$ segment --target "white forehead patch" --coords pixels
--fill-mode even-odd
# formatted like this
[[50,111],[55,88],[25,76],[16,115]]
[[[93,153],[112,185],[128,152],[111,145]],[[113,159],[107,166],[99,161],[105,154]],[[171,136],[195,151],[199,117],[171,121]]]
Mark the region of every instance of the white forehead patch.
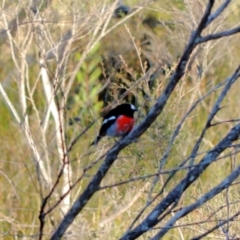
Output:
[[130,104],[132,110],[135,111],[136,109],[134,105]]
[[114,116],[112,116],[106,119],[102,122],[102,125],[107,123],[107,122],[111,120],[115,120],[117,118]]

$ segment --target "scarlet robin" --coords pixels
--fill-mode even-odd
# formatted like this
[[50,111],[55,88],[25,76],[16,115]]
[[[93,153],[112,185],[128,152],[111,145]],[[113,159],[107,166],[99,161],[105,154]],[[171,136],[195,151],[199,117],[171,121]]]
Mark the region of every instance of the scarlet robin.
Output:
[[134,112],[137,111],[136,107],[132,104],[126,103],[122,103],[124,104],[119,105],[108,112],[103,119],[101,127],[98,135],[91,145],[95,145],[99,142],[101,138],[107,135],[107,136],[114,137],[123,137],[127,135],[132,129],[133,128],[135,119],[134,118]]

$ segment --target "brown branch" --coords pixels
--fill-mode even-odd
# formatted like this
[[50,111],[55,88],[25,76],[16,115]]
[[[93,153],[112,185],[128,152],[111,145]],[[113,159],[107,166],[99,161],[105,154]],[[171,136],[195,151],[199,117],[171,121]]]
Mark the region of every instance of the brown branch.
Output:
[[117,157],[120,151],[142,135],[151,125],[163,110],[171,94],[182,77],[185,72],[186,66],[192,52],[196,46],[196,40],[199,36],[205,25],[208,17],[211,11],[214,1],[210,0],[203,17],[199,25],[196,30],[192,35],[175,70],[168,84],[159,98],[148,114],[142,122],[138,126],[134,128],[130,134],[120,141],[113,146],[108,152],[105,159],[104,163],[100,167],[97,172],[84,191],[74,203],[59,225],[56,230],[52,235],[51,240],[53,240],[61,238],[67,229],[92,196],[98,189],[101,182],[107,173]]
[[240,32],[240,26],[237,27],[232,29],[217,33],[214,34],[210,34],[206,36],[198,38],[197,42],[198,44],[206,42],[211,40],[215,40],[221,38],[233,35]]

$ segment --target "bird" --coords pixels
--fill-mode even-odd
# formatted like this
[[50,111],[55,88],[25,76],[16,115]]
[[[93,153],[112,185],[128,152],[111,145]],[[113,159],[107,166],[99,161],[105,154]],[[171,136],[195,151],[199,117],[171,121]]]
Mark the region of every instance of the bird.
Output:
[[107,136],[114,137],[123,137],[127,135],[132,129],[135,123],[134,114],[137,110],[137,108],[132,104],[127,103],[123,103],[112,109],[105,115],[102,121],[101,127],[99,131],[99,133],[95,140],[94,140],[90,146],[95,145],[97,145],[101,138],[107,135]]

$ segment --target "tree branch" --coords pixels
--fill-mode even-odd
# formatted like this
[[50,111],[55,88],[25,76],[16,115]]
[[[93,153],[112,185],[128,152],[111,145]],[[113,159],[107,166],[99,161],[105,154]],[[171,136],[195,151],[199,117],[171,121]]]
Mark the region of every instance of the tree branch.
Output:
[[206,36],[198,38],[197,43],[202,43],[212,40],[214,40],[225,37],[230,36],[232,35],[240,32],[240,26],[237,27],[229,30],[224,31],[214,34],[210,34]]
[[240,166],[235,170],[217,186],[203,196],[195,202],[192,204],[186,207],[185,207],[176,213],[173,218],[168,221],[168,222],[159,233],[158,233],[150,240],[154,240],[161,239],[175,223],[177,220],[185,216],[189,213],[198,208],[221,192],[225,189],[229,187],[232,183],[240,174]]
[[206,155],[195,168],[191,170],[183,180],[179,182],[169,194],[161,201],[143,221],[136,227],[131,231],[126,233],[120,240],[129,240],[134,239],[138,237],[145,232],[149,230],[159,222],[158,219],[161,214],[169,207],[177,201],[178,201],[183,193],[201,174],[224,150],[230,146],[232,142],[238,140],[240,135],[240,124],[238,124],[230,130],[230,131],[219,143],[219,144],[206,154]]
[[94,177],[86,188],[73,205],[53,234],[51,240],[59,239],[65,232],[69,226],[73,221],[77,215],[83,208],[92,196],[98,189],[102,180],[107,173],[113,163],[117,157],[120,151],[123,149],[136,139],[140,137],[151,125],[159,115],[161,113],[174,89],[184,74],[186,67],[188,61],[193,50],[196,46],[195,42],[204,28],[205,24],[213,6],[214,2],[213,0],[210,0],[203,17],[196,31],[192,35],[175,70],[168,84],[164,90],[162,94],[158,99],[156,103],[149,112],[143,121],[136,127],[132,131],[128,136],[121,140],[112,147],[108,152],[105,159],[104,163],[100,167]]

